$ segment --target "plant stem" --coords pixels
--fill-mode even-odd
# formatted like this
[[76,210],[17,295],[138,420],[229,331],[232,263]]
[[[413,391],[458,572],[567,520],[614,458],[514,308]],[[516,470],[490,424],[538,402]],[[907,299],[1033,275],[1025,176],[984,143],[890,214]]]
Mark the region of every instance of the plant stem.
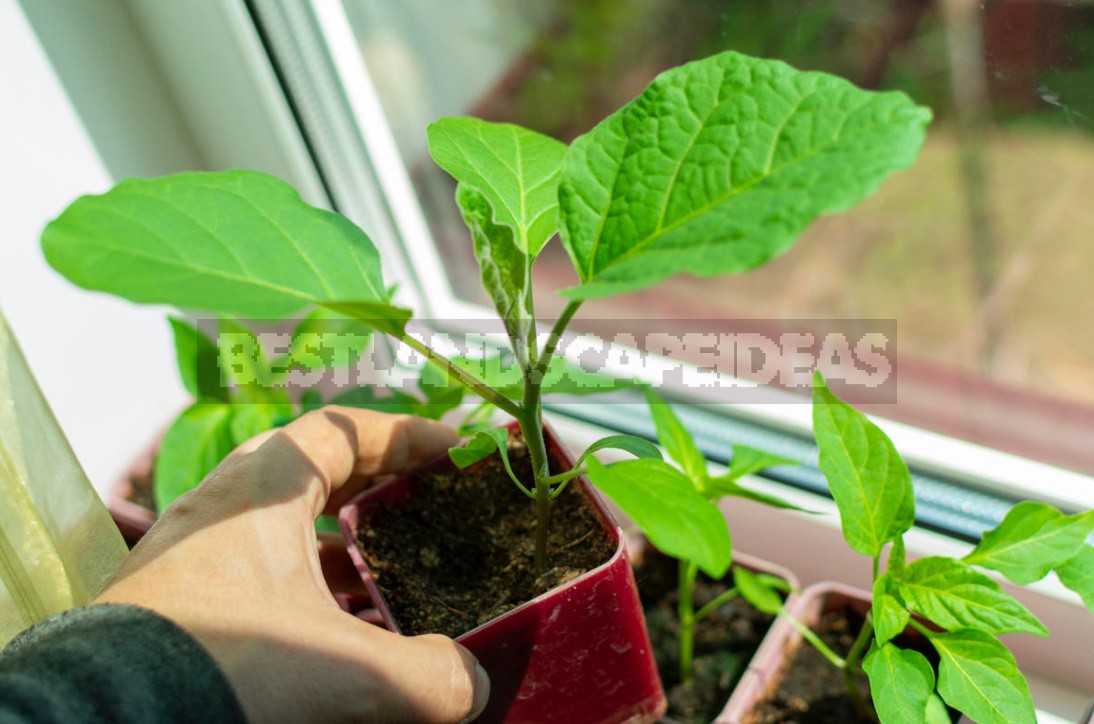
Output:
[[789,613],[784,606],[780,615],[785,616],[787,620],[798,632],[809,643],[825,658],[836,667],[842,670],[845,666],[845,660],[839,656],[830,648],[807,626]]
[[869,718],[873,717],[873,711],[860,691],[854,676],[861,670],[860,661],[873,637],[873,625],[871,616],[867,614],[866,620],[845,660],[842,672],[845,685],[852,700],[859,713]]
[[523,403],[520,413],[517,417],[528,451],[533,472],[536,512],[536,528],[534,562],[536,577],[542,575],[546,570],[551,492],[549,462],[547,456],[542,420],[541,387],[538,380],[526,376]]
[[733,587],[718,596],[700,608],[695,615],[695,623],[700,622],[723,605],[739,595],[738,589]]
[[542,353],[535,366],[535,370],[541,379],[548,369],[551,361],[563,334],[567,326],[582,304],[582,301],[570,301],[553,326]]
[[691,683],[692,677],[694,642],[694,626],[696,622],[693,600],[693,591],[698,572],[698,568],[696,564],[680,559],[679,564],[678,595],[678,615],[680,622],[679,647],[679,674],[681,684],[686,685]]
[[476,377],[410,335],[404,335],[400,340],[443,368],[447,374],[457,379],[483,399],[498,407],[519,420],[523,412],[521,407]]

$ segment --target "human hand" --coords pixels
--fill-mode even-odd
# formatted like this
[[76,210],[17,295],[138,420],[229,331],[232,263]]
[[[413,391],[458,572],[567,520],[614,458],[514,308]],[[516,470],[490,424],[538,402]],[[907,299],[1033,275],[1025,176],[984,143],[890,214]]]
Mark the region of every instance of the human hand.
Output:
[[322,512],[336,512],[340,505],[378,476],[407,472],[456,443],[452,429],[428,420],[339,407],[329,407],[307,414],[283,428],[260,436],[238,448],[195,489],[174,503],[130,555],[96,602],[140,605],[169,618],[199,640],[223,669],[250,721],[373,721],[458,722],[480,714],[489,695],[489,679],[468,650],[440,635],[404,637],[364,622],[340,610],[324,581],[316,548],[314,521]]

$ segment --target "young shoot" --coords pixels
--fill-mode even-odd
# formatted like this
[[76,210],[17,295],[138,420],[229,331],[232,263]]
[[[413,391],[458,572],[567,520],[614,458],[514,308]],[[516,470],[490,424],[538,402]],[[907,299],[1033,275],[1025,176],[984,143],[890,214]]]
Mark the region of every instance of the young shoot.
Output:
[[[839,511],[844,538],[854,551],[872,560],[872,606],[848,655],[841,657],[798,621],[793,622],[811,644],[843,672],[849,695],[862,712],[875,715],[882,722],[949,722],[946,704],[982,724],[1012,724],[1036,721],[1027,683],[1008,648],[996,637],[1007,632],[1048,636],[1049,632],[1035,616],[974,565],[999,572],[1015,584],[1028,585],[1055,570],[1063,582],[1081,595],[1093,612],[1094,550],[1086,542],[1094,530],[1094,511],[1067,516],[1051,506],[1033,501],[1016,504],[997,527],[984,533],[977,547],[962,558],[935,556],[907,562],[903,536],[914,524],[914,493],[910,472],[887,436],[865,416],[838,399],[816,373],[813,417],[821,467]],[[905,646],[898,637],[909,629],[923,636],[939,657],[938,672],[920,652]],[[862,672],[869,678],[873,711],[854,680]]]
[[679,676],[682,685],[692,682],[696,625],[739,595],[767,614],[777,614],[783,605],[781,595],[790,592],[787,582],[779,577],[754,573],[740,566],[733,568],[733,587],[696,609],[693,593],[700,569],[714,580],[722,579],[730,569],[732,558],[732,538],[725,518],[717,505],[725,497],[743,498],[782,508],[796,508],[788,502],[741,485],[740,479],[774,466],[795,465],[796,461],[735,444],[729,471],[720,476],[710,475],[706,460],[686,428],[668,404],[647,388],[646,396],[660,443],[675,464],[656,459],[626,461],[605,465],[590,459],[588,472],[591,483],[618,505],[659,551],[678,560]]
[[[505,331],[521,384],[501,390],[482,377],[477,363],[462,364],[427,345],[407,327],[413,312],[391,302],[376,249],[366,234],[347,218],[306,204],[288,184],[260,172],[184,173],[157,179],[124,181],[105,194],[78,199],[43,233],[42,246],[49,263],[76,284],[141,302],[251,319],[280,319],[315,308],[362,324],[407,345],[459,383],[518,421],[531,460],[532,478],[513,482],[534,501],[538,520],[534,550],[537,571],[546,569],[549,504],[570,471],[550,471],[542,426],[542,409],[565,331],[584,301],[645,289],[680,272],[704,277],[747,272],[785,251],[816,216],[845,210],[872,193],[886,176],[913,163],[931,115],[899,92],[870,93],[830,74],[798,71],[783,63],[726,52],[663,72],[635,99],[568,145],[528,129],[471,118],[444,118],[428,127],[429,153],[456,181],[455,200],[468,226],[483,285]],[[557,233],[572,262],[579,284],[558,291],[566,306],[542,339],[530,273],[539,254]],[[507,447],[498,435],[473,436],[469,450],[456,456],[461,465]]]

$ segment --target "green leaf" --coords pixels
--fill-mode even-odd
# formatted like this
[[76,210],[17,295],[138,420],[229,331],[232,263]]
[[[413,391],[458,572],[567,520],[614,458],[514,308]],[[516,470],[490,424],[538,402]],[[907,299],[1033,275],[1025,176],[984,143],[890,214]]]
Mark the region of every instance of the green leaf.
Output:
[[461,184],[457,189],[456,199],[472,236],[474,252],[480,266],[482,286],[490,296],[505,327],[514,353],[524,367],[528,361],[526,346],[534,313],[532,308],[531,267],[529,258],[519,247],[512,228],[494,223],[490,204],[486,197],[474,189]]
[[926,658],[916,651],[902,649],[891,643],[875,642],[863,662],[863,667],[869,679],[872,699],[881,724],[923,724],[926,718],[929,700],[934,691],[935,683],[934,671]]
[[200,402],[191,406],[179,416],[165,434],[154,464],[153,490],[156,509],[161,513],[176,499],[193,488],[227,456],[234,447],[231,432],[232,408],[229,404]]
[[311,389],[302,391],[300,398],[301,414],[321,408],[326,404],[318,391]]
[[769,615],[777,615],[782,611],[783,601],[777,591],[766,585],[761,578],[747,569],[737,565],[733,570],[734,584],[743,598],[758,610]]
[[905,544],[902,536],[894,540],[891,547],[887,564],[887,572],[891,573],[893,577],[898,579],[902,576],[906,566],[906,553]]
[[220,321],[220,331],[216,342],[221,370],[226,378],[235,383],[232,399],[244,403],[288,403],[287,391],[274,385],[271,368],[259,339],[252,331],[233,319],[223,317]]
[[232,411],[230,427],[233,448],[268,430],[272,429],[289,421],[293,417],[291,408],[284,405],[268,404],[238,404]]
[[938,690],[945,702],[980,724],[1032,724],[1036,719],[1027,684],[1011,654],[1003,644],[984,631],[964,630],[948,633],[931,635],[930,640],[940,657]]
[[446,374],[432,362],[427,362],[421,369],[418,380],[418,387],[430,404],[430,409],[440,413],[430,416],[437,419],[449,410],[458,407],[462,402],[467,389],[457,382],[450,383]]
[[820,453],[819,465],[826,478],[840,513],[844,537],[852,549],[863,555],[877,556],[885,544],[908,530],[914,524],[914,493],[908,468],[887,436],[864,415],[840,400],[829,390],[819,372],[815,375],[813,406],[814,430]]
[[1051,570],[1076,554],[1086,539],[1094,530],[1094,511],[1068,516],[1051,506],[1041,503],[1027,501],[1016,504],[997,527],[984,533],[980,542],[963,560],[970,564],[978,565],[998,571],[1016,584],[1025,585],[1041,579]]
[[928,700],[925,720],[925,724],[952,724],[952,719],[946,705],[937,693],[932,693]]
[[322,303],[324,308],[361,322],[366,326],[398,339],[406,337],[406,326],[413,315],[410,310],[389,304],[385,301],[373,301],[364,299],[353,301]]
[[598,440],[590,445],[577,460],[573,467],[577,468],[592,454],[605,449],[617,449],[631,454],[638,458],[662,460],[662,455],[657,446],[645,439],[629,435],[613,435]]
[[423,403],[413,396],[396,390],[367,385],[345,390],[329,400],[329,404],[372,410],[393,414],[417,415]]
[[744,445],[734,444],[728,477],[737,480],[746,476],[753,475],[771,467],[784,466],[798,466],[799,461],[764,451]]
[[654,422],[659,442],[666,450],[671,458],[679,464],[687,477],[692,480],[697,489],[701,487],[703,481],[707,476],[707,468],[705,458],[696,445],[692,437],[668,403],[646,386],[643,390]]
[[490,456],[495,450],[499,452],[505,468],[511,480],[529,497],[533,496],[530,487],[526,485],[517,477],[512,468],[508,455],[508,449],[509,431],[504,428],[489,428],[474,433],[463,447],[454,447],[449,449],[450,458],[461,470]]
[[557,229],[557,188],[566,146],[559,141],[516,125],[493,123],[470,117],[447,117],[433,123],[427,128],[429,151],[435,161],[459,182],[460,186],[475,190],[486,200],[493,211],[494,222],[510,228],[521,251],[533,260]]
[[588,477],[593,484],[619,506],[634,522],[657,548],[667,555],[693,562],[712,578],[721,578],[729,567],[732,550],[728,527],[719,509],[698,492],[689,479],[669,463],[652,459],[627,460],[606,466],[591,457],[588,461]]
[[901,596],[908,606],[941,627],[947,629],[973,628],[992,634],[1023,632],[1047,637],[1050,633],[1024,606],[1003,591],[999,585],[987,576],[954,559],[936,556],[920,559],[907,566],[900,581],[899,590]]
[[227,401],[228,397],[227,388],[222,384],[218,358],[218,352],[215,343],[195,327],[179,318],[171,317],[169,321],[173,334],[180,377],[186,390],[196,399],[208,398]]
[[1094,547],[1084,545],[1077,554],[1058,567],[1056,572],[1060,580],[1066,587],[1075,592],[1080,596],[1090,611],[1094,614]]
[[747,499],[777,508],[794,510],[807,513],[813,513],[817,512],[800,507],[781,498],[744,487],[729,479],[729,476],[707,478],[704,482],[703,492],[707,497],[716,500],[728,496]]
[[342,216],[307,205],[289,184],[260,171],[186,172],[150,180],[126,179],[104,195],[80,197],[45,228],[41,240],[46,258],[55,269],[82,288],[108,292],[139,303],[156,303],[252,318],[282,318],[320,301],[386,299],[378,253],[365,233]]
[[322,370],[334,367],[346,367],[354,365],[372,342],[372,328],[358,320],[349,318],[325,308],[315,309],[301,321],[293,332],[291,344],[284,362],[285,370],[296,367],[311,371]]
[[878,577],[874,583],[872,599],[872,615],[875,631],[875,637],[878,645],[883,645],[903,632],[910,620],[910,614],[900,597],[899,585],[891,573],[887,571]]
[[562,293],[570,299],[585,299],[638,290],[682,271],[702,276],[748,271],[784,251],[817,215],[846,210],[873,192],[887,175],[912,163],[922,142],[931,111],[914,105],[903,93],[869,93],[840,78],[816,72],[802,73],[783,63],[726,52],[661,73],[640,96],[572,143],[564,164],[559,190],[561,237],[583,284]]

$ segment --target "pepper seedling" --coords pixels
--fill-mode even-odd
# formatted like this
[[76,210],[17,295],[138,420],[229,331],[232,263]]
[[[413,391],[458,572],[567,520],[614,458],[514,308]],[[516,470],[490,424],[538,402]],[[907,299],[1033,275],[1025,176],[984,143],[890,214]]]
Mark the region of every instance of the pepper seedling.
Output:
[[668,404],[649,389],[644,390],[660,443],[676,466],[659,459],[639,459],[604,465],[591,458],[587,472],[591,483],[618,505],[658,550],[678,560],[679,674],[681,684],[688,685],[693,677],[695,626],[738,595],[752,603],[757,597],[767,610],[772,595],[777,609],[783,603],[779,593],[789,593],[789,583],[775,575],[757,574],[738,566],[733,569],[733,586],[696,610],[693,593],[700,569],[714,580],[724,578],[732,563],[732,539],[728,524],[717,505],[724,497],[739,497],[781,508],[799,509],[788,502],[742,485],[741,479],[775,466],[794,465],[798,462],[742,445],[734,445],[730,468],[724,475],[711,476],[706,460],[691,435]]
[[[1033,614],[975,566],[996,570],[1017,585],[1030,584],[1055,570],[1063,583],[1080,594],[1094,613],[1094,550],[1086,542],[1094,530],[1094,511],[1066,516],[1051,505],[1029,501],[1016,504],[997,527],[984,533],[979,544],[963,558],[933,556],[907,562],[903,535],[912,527],[916,513],[911,473],[888,437],[865,416],[834,396],[818,372],[815,379],[813,420],[821,467],[839,511],[844,538],[854,551],[872,559],[872,602],[863,626],[846,657],[838,655],[799,621],[791,622],[828,661],[843,671],[849,695],[861,710],[871,709],[854,681],[857,673],[866,672],[876,717],[882,722],[949,722],[946,704],[982,724],[1012,724],[1036,721],[1028,686],[1011,653],[996,636],[1016,632],[1046,636],[1050,633]],[[937,672],[924,655],[896,640],[909,626],[923,636],[940,657]],[[880,568],[885,546],[889,547],[884,572]]]
[[[76,284],[142,302],[248,318],[279,319],[315,307],[355,320],[412,348],[471,391],[517,420],[532,462],[533,479],[514,481],[536,506],[535,567],[545,570],[549,505],[568,472],[551,473],[542,430],[542,400],[560,363],[555,353],[567,327],[585,301],[644,289],[680,272],[706,277],[749,271],[785,251],[817,215],[843,211],[869,195],[892,172],[913,163],[931,115],[899,92],[869,93],[834,75],[798,71],[783,63],[726,52],[663,72],[636,98],[569,145],[521,127],[469,118],[443,118],[428,128],[429,153],[457,181],[456,201],[470,230],[482,282],[504,326],[521,383],[513,394],[487,384],[476,363],[461,364],[444,356],[407,329],[413,313],[391,302],[381,275],[379,254],[366,234],[343,216],[309,206],[284,182],[259,172],[184,173],[153,180],[126,180],[104,195],[80,198],[46,228],[41,242],[48,262]],[[557,231],[580,283],[558,292],[568,302],[544,339],[538,334],[531,273],[533,262]],[[475,436],[454,458],[463,465],[507,447],[498,432]],[[630,452],[654,453],[633,440],[625,444]]]

